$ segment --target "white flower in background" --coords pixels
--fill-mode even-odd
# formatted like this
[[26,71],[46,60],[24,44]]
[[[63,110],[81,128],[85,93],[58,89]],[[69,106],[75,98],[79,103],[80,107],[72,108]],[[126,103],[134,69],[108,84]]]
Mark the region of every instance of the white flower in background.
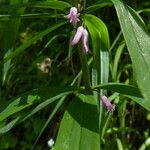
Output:
[[50,148],[55,144],[53,143],[55,143],[53,139],[51,138],[47,143]]

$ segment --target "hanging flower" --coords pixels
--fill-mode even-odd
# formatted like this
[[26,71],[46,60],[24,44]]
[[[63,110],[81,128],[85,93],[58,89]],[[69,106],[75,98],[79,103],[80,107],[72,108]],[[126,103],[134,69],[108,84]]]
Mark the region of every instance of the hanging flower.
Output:
[[109,113],[110,112],[113,112],[115,109],[114,105],[112,105],[110,101],[106,96],[102,96],[101,98],[103,103],[107,109]]
[[87,53],[89,52],[88,41],[88,32],[85,28],[82,33],[82,44],[84,52]]
[[79,26],[81,27],[78,27],[74,37],[72,41],[72,45],[76,45],[80,40],[83,34],[83,30],[84,30],[83,26]]
[[64,16],[65,17],[63,18],[70,19],[70,23],[72,23],[75,27],[78,21],[79,23],[80,19],[78,18],[80,14],[80,12],[79,14],[76,7],[71,7],[70,12],[68,15]]
[[74,37],[72,41],[72,45],[76,45],[80,40],[81,38],[82,40],[82,46],[85,53],[88,53],[89,52],[88,41],[88,31],[84,28],[82,27],[84,26],[79,26],[81,27],[78,27]]

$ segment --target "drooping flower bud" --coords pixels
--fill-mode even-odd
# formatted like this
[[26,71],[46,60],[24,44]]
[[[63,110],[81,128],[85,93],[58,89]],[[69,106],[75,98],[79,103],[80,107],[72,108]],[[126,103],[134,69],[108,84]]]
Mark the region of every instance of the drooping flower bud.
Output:
[[80,40],[81,38],[82,40],[82,47],[84,52],[87,53],[90,51],[88,45],[88,31],[84,28],[82,27],[84,26],[79,26],[81,27],[78,27],[74,37],[72,41],[72,45],[76,45]]
[[82,38],[82,44],[84,52],[87,53],[89,52],[88,41],[88,35],[89,37],[88,32],[86,29],[83,29]]
[[113,112],[115,109],[114,105],[112,105],[110,101],[106,96],[102,96],[101,98],[103,103],[107,109],[109,113],[110,112]]
[[80,40],[83,34],[83,30],[84,30],[83,26],[79,26],[81,27],[78,27],[74,37],[72,41],[72,45],[76,45]]
[[79,14],[76,7],[71,7],[70,11],[71,12],[67,15],[63,17],[71,20],[70,21],[75,27],[77,23],[78,22],[81,20],[77,17],[79,17],[80,13]]

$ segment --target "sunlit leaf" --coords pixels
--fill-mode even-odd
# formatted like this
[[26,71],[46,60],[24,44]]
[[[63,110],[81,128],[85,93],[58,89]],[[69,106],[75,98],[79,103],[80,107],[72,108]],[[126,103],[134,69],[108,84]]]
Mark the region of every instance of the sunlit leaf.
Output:
[[72,93],[75,89],[71,87],[70,88],[54,87],[45,87],[29,92],[28,92],[16,98],[15,97],[13,101],[12,99],[10,103],[0,114],[0,121],[1,121],[13,114],[22,110],[30,106],[34,103],[41,101],[41,103],[32,110],[28,116],[27,114],[26,118],[27,118],[31,116],[51,103],[56,100],[64,96]]
[[99,141],[98,126],[98,114],[96,106],[96,102],[93,96],[89,95],[78,94],[78,98],[75,98],[68,107],[65,113],[61,122],[60,128],[58,134],[58,135],[54,149],[55,150],[67,150],[65,149],[72,150],[98,150],[100,149]]
[[[109,68],[109,55],[108,51],[109,47],[109,37],[108,33],[107,28],[103,21],[97,17],[92,15],[85,15],[84,17],[85,23],[87,26],[88,30],[89,30],[92,41],[93,62],[92,71],[92,85],[94,86],[99,84],[106,83],[108,82]],[[102,103],[103,102],[99,101],[99,92],[102,96],[106,91],[102,90],[98,90],[98,94],[97,92],[94,92],[94,95],[97,100],[98,105],[98,109],[100,112],[99,125],[100,127],[102,123],[103,113],[103,108]],[[99,104],[100,102],[100,106]]]
[[0,128],[0,135],[5,133],[12,129],[16,124],[20,118],[21,117],[18,117],[16,118],[7,124],[3,127]]
[[145,103],[150,110],[150,92],[149,88],[150,82],[150,35],[145,26],[141,18],[134,10],[130,8],[126,5],[120,0],[112,0],[115,6],[119,20],[122,30],[124,36],[129,52],[132,61],[133,67],[133,68],[137,83],[140,90],[145,99],[143,103]]

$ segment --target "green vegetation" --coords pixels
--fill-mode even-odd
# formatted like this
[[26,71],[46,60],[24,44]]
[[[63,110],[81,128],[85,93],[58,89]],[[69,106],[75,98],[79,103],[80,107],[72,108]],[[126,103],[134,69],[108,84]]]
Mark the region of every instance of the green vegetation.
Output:
[[60,0],[0,0],[0,103],[0,150],[45,150],[49,149],[56,150],[140,150],[150,150],[150,0],[136,0],[132,1],[126,0]]

